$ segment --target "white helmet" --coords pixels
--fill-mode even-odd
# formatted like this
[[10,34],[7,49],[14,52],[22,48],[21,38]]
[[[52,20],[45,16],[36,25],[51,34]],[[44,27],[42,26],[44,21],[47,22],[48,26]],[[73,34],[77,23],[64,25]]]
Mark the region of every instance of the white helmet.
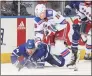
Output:
[[46,10],[46,6],[43,4],[38,4],[35,8],[35,14],[38,18],[40,15],[40,14]]

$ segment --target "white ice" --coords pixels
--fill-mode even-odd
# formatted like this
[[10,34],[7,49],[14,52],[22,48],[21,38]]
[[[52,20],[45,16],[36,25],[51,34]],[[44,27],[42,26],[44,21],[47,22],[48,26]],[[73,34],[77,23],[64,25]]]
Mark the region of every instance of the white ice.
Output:
[[70,69],[66,67],[52,67],[50,64],[46,63],[46,67],[42,69],[43,68],[35,69],[30,69],[24,68],[19,71],[18,70],[17,68],[10,63],[5,64],[1,64],[1,75],[91,75],[91,61],[81,60],[80,61],[77,66],[78,66],[78,71],[74,71],[73,69]]

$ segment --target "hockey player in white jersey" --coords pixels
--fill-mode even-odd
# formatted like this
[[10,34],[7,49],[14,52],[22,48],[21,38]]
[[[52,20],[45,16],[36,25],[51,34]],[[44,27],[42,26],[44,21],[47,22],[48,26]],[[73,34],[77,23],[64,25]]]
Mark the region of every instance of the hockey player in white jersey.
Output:
[[[67,64],[69,62],[70,58],[70,51],[66,46],[64,43],[65,40],[66,42],[65,34],[67,33],[66,30],[68,29],[64,29],[67,27],[67,23],[64,17],[55,11],[51,9],[48,9],[44,6],[46,5],[40,4],[38,4],[35,9],[36,18],[35,19],[35,36],[36,46],[40,43],[38,42],[42,42],[41,41],[46,43],[50,45],[51,45],[51,54],[56,55],[60,55],[64,57],[66,62],[64,63]],[[62,35],[62,36],[60,35],[61,33]],[[59,39],[56,38],[58,37]]]
[[[91,26],[92,17],[91,10],[91,5],[90,1],[86,2],[87,1],[80,3],[79,6],[79,11],[77,11],[77,15],[79,16],[81,23],[81,33],[86,33],[87,32],[87,34]],[[89,4],[86,3],[90,2],[89,3]],[[87,28],[87,31],[84,31],[86,30]],[[88,7],[88,5],[89,5],[89,6]]]
[[[52,9],[48,9],[44,6],[46,5],[40,4],[38,4],[35,9],[35,14],[36,16],[34,20],[35,22],[35,36],[36,44],[37,44],[42,41],[49,44],[50,42],[50,45],[55,43],[54,39],[55,35],[56,32],[61,30],[65,28],[66,28],[67,25],[64,17]],[[50,36],[48,39],[49,34]]]
[[[89,60],[89,59],[92,59],[92,57],[90,55],[91,54],[91,50],[92,50],[91,36],[92,37],[91,32],[92,31],[92,13],[91,13],[92,2],[91,1],[86,1],[85,2],[79,5],[80,9],[79,9],[80,12],[77,14],[80,15],[81,21],[82,21],[82,25],[81,25],[82,27],[81,27],[83,30],[81,31],[81,36],[84,42],[85,42],[85,50],[86,50],[86,53],[85,53],[84,59]],[[83,14],[83,15],[80,14]],[[84,16],[83,16],[84,15]]]

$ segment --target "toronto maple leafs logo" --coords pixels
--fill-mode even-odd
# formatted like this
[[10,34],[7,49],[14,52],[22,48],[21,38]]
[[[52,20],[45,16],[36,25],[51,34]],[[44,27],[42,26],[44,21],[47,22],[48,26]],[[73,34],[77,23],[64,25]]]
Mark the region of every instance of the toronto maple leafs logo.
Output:
[[31,42],[29,42],[29,45],[31,45]]

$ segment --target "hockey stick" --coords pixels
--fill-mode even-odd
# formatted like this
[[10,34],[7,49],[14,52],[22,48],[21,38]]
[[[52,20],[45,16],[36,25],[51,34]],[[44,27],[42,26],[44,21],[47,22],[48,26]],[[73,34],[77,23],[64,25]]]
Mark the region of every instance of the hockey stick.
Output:
[[71,21],[72,21],[73,24],[73,19],[69,16]]
[[19,66],[18,71],[20,71],[26,64],[30,59],[31,58],[31,54],[22,66],[21,64],[20,67]]
[[[67,47],[67,48],[71,50],[73,49],[68,46]],[[82,49],[77,49],[80,50],[84,50]]]
[[[72,48],[68,46],[68,45],[65,41],[64,44],[68,49],[72,50]],[[80,50],[84,50],[82,49],[77,49]]]
[[74,67],[74,71],[78,71],[78,66],[77,66],[79,62],[80,58],[80,51],[78,51],[77,56],[78,58],[77,59]]

